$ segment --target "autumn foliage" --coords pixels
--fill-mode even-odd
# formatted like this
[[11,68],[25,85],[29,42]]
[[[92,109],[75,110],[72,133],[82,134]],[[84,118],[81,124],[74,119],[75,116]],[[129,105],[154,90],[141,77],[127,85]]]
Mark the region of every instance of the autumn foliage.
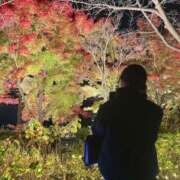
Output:
[[[158,158],[160,167],[159,179],[179,179],[179,147],[180,107],[179,84],[180,54],[167,48],[152,30],[152,28],[144,18],[138,18],[136,23],[138,27],[137,31],[129,31],[129,28],[125,33],[115,27],[111,18],[101,18],[96,21],[85,12],[76,10],[69,1],[49,0],[15,0],[11,2],[7,0],[0,0],[0,3],[10,2],[0,7],[0,106],[9,109],[9,105],[18,108],[18,122],[24,122],[16,125],[8,124],[5,129],[0,127],[0,179],[102,179],[96,167],[86,168],[83,163],[82,158],[84,140],[89,132],[89,127],[80,127],[87,125],[98,110],[101,103],[108,99],[109,93],[119,87],[119,75],[126,66],[132,63],[138,63],[144,66],[148,74],[148,94],[150,99],[161,105],[164,110],[163,122],[157,147]],[[147,14],[157,28],[161,26],[161,20],[156,16]],[[168,33],[164,31],[164,37],[170,42],[174,43]],[[1,107],[1,115],[5,112]],[[6,120],[0,118],[1,122]],[[80,117],[82,120],[80,125]]]
[[[64,121],[69,121],[73,116],[73,111],[71,112],[73,105],[80,101],[79,96],[81,94],[78,89],[80,77],[82,72],[77,68],[90,61],[90,56],[83,48],[80,43],[80,35],[90,33],[94,25],[94,21],[82,12],[76,12],[68,2],[31,0],[27,0],[23,1],[19,0],[15,0],[11,3],[0,7],[0,32],[1,36],[0,41],[0,62],[3,67],[0,81],[2,93],[6,93],[11,89],[15,88],[19,89],[22,97],[22,103],[26,104],[22,112],[22,120],[38,119],[41,121],[52,117],[55,120],[59,122]],[[6,99],[7,105],[10,101]]]
[[[38,119],[41,121],[51,118],[58,122],[63,122],[70,121],[79,113],[73,110],[75,106],[79,108],[82,101],[89,96],[102,95],[103,87],[107,93],[116,86],[119,74],[124,67],[130,63],[140,63],[147,67],[149,80],[161,88],[166,88],[166,83],[171,81],[172,85],[176,79],[175,71],[171,71],[171,67],[177,68],[179,53],[174,53],[163,45],[163,43],[153,34],[143,34],[139,32],[133,32],[126,35],[113,31],[113,26],[110,18],[104,19],[94,22],[94,20],[83,12],[75,10],[68,1],[63,2],[46,0],[16,0],[0,7],[0,86],[1,94],[7,94],[9,90],[17,88],[20,92],[24,107],[22,111],[22,119],[26,121],[32,119]],[[150,25],[143,18],[137,19],[138,30],[143,31],[145,30],[152,31]],[[106,79],[104,84],[108,87],[108,92],[104,87],[102,81],[103,77],[102,72],[98,71],[98,66],[103,69],[103,58],[105,58]],[[158,17],[150,15],[149,17],[157,27],[161,25],[161,21]],[[89,84],[87,89],[79,87],[85,79]],[[112,36],[105,49],[108,36]],[[86,112],[78,111],[87,116]],[[106,49],[105,55],[101,52]],[[170,60],[174,62],[169,66]]]

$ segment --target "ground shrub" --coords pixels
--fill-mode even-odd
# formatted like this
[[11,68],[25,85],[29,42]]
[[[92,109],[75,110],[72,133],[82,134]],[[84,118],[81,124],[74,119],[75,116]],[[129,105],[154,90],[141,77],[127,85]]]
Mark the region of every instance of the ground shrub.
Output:
[[[82,128],[75,136],[66,138],[62,138],[51,143],[44,145],[44,141],[39,141],[39,143],[34,143],[29,144],[29,140],[18,133],[13,133],[6,130],[1,130],[0,151],[0,179],[8,180],[17,179],[45,179],[80,180],[99,180],[101,177],[98,170],[97,166],[93,167],[85,167],[82,160],[83,156],[83,145],[84,139],[89,132],[88,128]],[[169,133],[161,134],[157,143],[158,154],[159,160],[160,169],[159,178],[161,180],[167,180],[165,179],[175,180],[180,177],[180,166],[179,168],[180,160],[180,148],[179,144],[180,138],[180,134],[178,133],[173,134]]]

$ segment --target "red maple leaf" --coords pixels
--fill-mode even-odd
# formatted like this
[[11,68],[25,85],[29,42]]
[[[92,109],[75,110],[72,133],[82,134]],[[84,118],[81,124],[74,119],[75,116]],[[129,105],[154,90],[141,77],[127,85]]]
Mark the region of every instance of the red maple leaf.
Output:
[[47,77],[47,72],[45,70],[41,70],[39,73],[39,75],[42,79],[43,78]]
[[11,44],[10,46],[9,44],[8,50],[9,54],[11,54],[15,53],[18,49],[18,48],[17,44]]
[[81,107],[77,105],[76,105],[72,107],[72,112],[76,114],[79,114],[83,111]]
[[71,4],[67,2],[61,2],[55,1],[51,4],[53,5],[51,6],[53,10],[57,10],[61,13],[63,13],[63,15],[68,16],[72,16],[74,12],[74,10]]
[[161,20],[157,15],[151,14],[149,18],[150,18],[150,19],[156,27],[159,27],[161,25],[162,21]]
[[3,49],[3,46],[0,46],[0,54]]
[[31,22],[27,19],[21,19],[19,23],[20,27],[26,29],[30,28],[31,26]]
[[174,56],[175,54],[175,58],[177,58],[180,62],[180,52],[175,52]]
[[35,1],[33,0],[14,0],[13,5],[18,9],[24,8],[25,7],[29,7],[35,5]]
[[8,6],[6,5],[1,7],[0,8],[0,27],[2,28],[9,24],[13,21],[14,14],[13,10]]
[[94,25],[94,23],[93,19],[89,18],[88,17],[85,13],[81,12],[76,12],[75,17],[75,23],[77,28],[85,33],[89,33],[92,29]]
[[143,19],[145,18],[138,18],[137,23],[138,28],[142,31],[146,30],[147,26],[147,22]]
[[11,89],[15,89],[17,86],[17,81],[16,80],[12,80],[8,79],[9,80],[5,80],[3,83],[4,88],[7,90]]
[[8,104],[14,105],[19,104],[19,99],[18,98],[4,97],[0,97],[0,104],[5,104],[10,105]]
[[29,43],[33,41],[36,37],[36,33],[32,33],[30,34],[26,34],[21,36],[20,38],[20,42],[23,43]]
[[21,46],[18,51],[20,55],[28,55],[29,53],[29,51],[27,47],[25,46]]
[[22,111],[22,117],[21,117],[23,121],[26,121],[24,122],[28,121],[36,116],[36,112],[35,114],[33,110],[31,113],[31,111],[24,108]]
[[158,81],[159,79],[159,74],[158,74],[154,72],[149,72],[148,75],[148,79],[151,81]]
[[40,10],[38,13],[39,16],[42,17],[48,17],[49,15],[49,11],[47,10]]

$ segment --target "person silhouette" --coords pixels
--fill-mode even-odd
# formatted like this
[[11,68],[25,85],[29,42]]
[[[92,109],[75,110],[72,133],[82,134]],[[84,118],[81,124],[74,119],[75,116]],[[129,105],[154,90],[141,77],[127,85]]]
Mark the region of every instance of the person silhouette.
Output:
[[155,180],[158,173],[158,164],[155,145],[158,135],[159,128],[162,120],[163,112],[160,106],[147,99],[146,86],[147,74],[143,66],[136,64],[131,64],[124,69],[120,77],[121,85],[122,87],[111,93],[108,101],[101,105],[98,111],[92,126],[92,131],[94,135],[100,137],[102,141],[98,159],[98,165],[101,173],[105,180]]

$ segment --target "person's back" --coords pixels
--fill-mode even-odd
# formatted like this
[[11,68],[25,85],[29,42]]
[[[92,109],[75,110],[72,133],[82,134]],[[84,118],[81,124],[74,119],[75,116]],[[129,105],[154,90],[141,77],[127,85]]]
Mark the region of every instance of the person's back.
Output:
[[100,127],[104,129],[104,132],[99,135],[103,136],[103,141],[99,158],[99,166],[100,170],[104,177],[108,180],[148,180],[154,178],[157,173],[157,164],[156,153],[154,145],[157,138],[157,135],[161,120],[162,116],[162,112],[161,108],[150,101],[147,100],[145,93],[142,93],[133,88],[128,86],[124,86],[116,91],[115,93],[111,93],[109,101],[101,106],[97,116],[95,125],[93,129],[94,133],[98,135],[98,129]]

